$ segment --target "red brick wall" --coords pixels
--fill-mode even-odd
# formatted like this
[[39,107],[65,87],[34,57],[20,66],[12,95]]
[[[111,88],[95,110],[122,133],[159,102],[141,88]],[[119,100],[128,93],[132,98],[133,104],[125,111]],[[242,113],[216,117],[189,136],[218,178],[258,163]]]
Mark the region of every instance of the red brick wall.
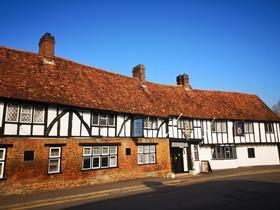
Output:
[[[137,146],[133,140],[129,138],[113,139],[108,138],[96,139],[57,139],[23,138],[7,138],[0,138],[0,144],[12,144],[13,147],[7,149],[7,155],[5,171],[5,179],[0,181],[1,195],[21,194],[39,191],[43,191],[92,184],[104,183],[108,182],[153,176],[164,176],[171,171],[169,149],[169,143],[168,139],[149,139],[137,140],[152,143],[157,143],[156,152],[157,163],[149,165],[137,165]],[[110,168],[86,171],[82,171],[82,146],[79,146],[80,143],[122,143],[118,148],[118,168]],[[56,144],[63,143],[67,145],[62,147],[61,173],[48,175],[48,165],[49,147],[44,145],[48,143]],[[24,151],[34,150],[34,161],[24,161]],[[131,148],[131,156],[126,156],[126,148]]]

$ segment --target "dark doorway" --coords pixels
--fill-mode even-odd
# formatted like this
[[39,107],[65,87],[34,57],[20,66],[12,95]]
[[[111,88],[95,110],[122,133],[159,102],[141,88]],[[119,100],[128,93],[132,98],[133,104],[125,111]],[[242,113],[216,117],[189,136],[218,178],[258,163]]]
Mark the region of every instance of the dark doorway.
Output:
[[172,147],[171,150],[171,157],[172,165],[172,169],[174,173],[180,173],[184,172],[183,163],[183,149],[178,147]]

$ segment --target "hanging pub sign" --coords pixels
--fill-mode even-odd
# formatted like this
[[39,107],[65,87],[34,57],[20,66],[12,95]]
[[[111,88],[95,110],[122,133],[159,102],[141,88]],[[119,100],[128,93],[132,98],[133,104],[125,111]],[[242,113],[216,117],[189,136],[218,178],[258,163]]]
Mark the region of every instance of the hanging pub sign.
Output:
[[235,122],[235,135],[238,136],[244,136],[244,123],[242,122]]
[[143,119],[141,118],[135,118],[133,122],[133,137],[143,137]]

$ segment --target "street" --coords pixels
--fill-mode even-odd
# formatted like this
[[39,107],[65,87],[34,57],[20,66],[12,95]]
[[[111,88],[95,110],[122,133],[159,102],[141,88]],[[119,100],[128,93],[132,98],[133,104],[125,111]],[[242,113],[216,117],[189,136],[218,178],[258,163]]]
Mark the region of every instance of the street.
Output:
[[155,186],[152,192],[133,195],[127,195],[124,197],[112,198],[104,200],[92,202],[85,204],[72,206],[64,209],[104,209],[108,210],[112,209],[117,210],[151,210],[158,209],[165,210],[177,209],[175,210],[186,209],[225,209],[229,210],[232,209],[245,210],[252,209],[273,210],[271,209],[279,210],[280,180],[280,173],[255,174],[255,175],[238,176],[231,178],[224,178],[207,182],[189,185],[179,186],[161,186],[156,183],[147,183],[151,189]]

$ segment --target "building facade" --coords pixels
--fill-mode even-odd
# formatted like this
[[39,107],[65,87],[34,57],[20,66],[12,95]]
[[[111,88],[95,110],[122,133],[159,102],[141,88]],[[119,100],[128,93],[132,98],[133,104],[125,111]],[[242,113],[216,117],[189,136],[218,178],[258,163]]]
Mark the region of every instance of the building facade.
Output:
[[272,165],[279,164],[280,138],[279,118],[255,95],[231,92],[196,90],[190,86],[188,75],[184,74],[177,77],[177,85],[164,85],[147,82],[145,76],[145,66],[141,64],[132,69],[133,78],[83,65],[54,56],[55,39],[47,32],[39,41],[39,54],[0,47],[0,180],[1,194],[16,194],[55,189],[151,176],[168,176],[172,172],[178,173],[193,170],[199,173],[202,169],[202,163],[207,161],[212,169],[220,169],[259,165]]

